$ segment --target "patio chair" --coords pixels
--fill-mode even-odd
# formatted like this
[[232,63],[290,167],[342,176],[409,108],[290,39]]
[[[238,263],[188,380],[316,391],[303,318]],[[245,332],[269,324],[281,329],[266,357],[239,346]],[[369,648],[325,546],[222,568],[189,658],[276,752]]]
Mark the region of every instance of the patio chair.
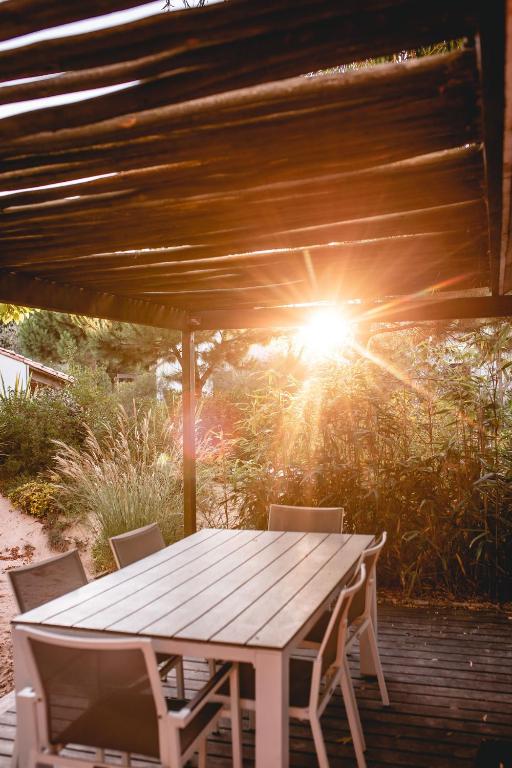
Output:
[[[121,752],[122,763],[129,766],[132,753],[158,759],[164,768],[177,768],[184,765],[195,752],[199,750],[199,767],[206,768],[206,737],[216,727],[224,706],[211,698],[224,683],[229,687],[229,710],[232,722],[233,763],[236,768],[242,768],[237,664],[225,664],[197,695],[190,701],[165,698],[158,672],[154,651],[150,639],[99,639],[87,637],[80,638],[44,632],[26,627],[20,630],[22,648],[32,686],[17,693],[17,706],[25,724],[30,723],[37,736],[37,743],[31,753],[29,768],[45,763],[68,768],[74,764],[88,768],[113,766],[105,758],[105,749]],[[63,756],[61,751],[70,744],[95,750],[88,757],[83,750]]]
[[[368,646],[377,676],[382,702],[386,707],[390,703],[380,658],[376,633],[372,615],[373,604],[376,597],[376,571],[377,563],[387,538],[387,533],[383,532],[375,545],[366,549],[362,555],[362,561],[366,568],[366,578],[359,591],[355,594],[351,603],[348,615],[349,636],[346,642],[347,654],[351,650],[354,644],[364,636],[368,642]],[[319,647],[329,619],[329,614],[325,613],[320,619],[300,647],[315,648]]]
[[[293,655],[290,660],[290,695],[289,716],[303,721],[309,720],[313,735],[318,761],[320,768],[330,768],[321,727],[320,719],[327,705],[339,684],[341,689],[357,760],[358,768],[366,768],[364,753],[366,747],[346,655],[346,644],[349,610],[353,598],[365,583],[366,573],[365,567],[362,562],[350,585],[342,590],[332,612],[323,638],[318,648],[306,655]],[[239,666],[240,680],[240,705],[243,710],[255,710],[255,676],[253,666],[242,662]],[[225,685],[220,691],[219,697],[228,697],[229,691]]]
[[[161,531],[157,523],[153,523],[148,525],[110,538],[109,542],[118,568],[123,568],[148,556],[164,548],[165,544]],[[169,654],[158,653],[157,658],[162,679],[164,679],[171,668],[176,667],[177,692],[179,697],[183,698],[185,689],[183,663],[181,658]]]
[[[85,572],[77,548],[69,551],[43,561],[6,571],[19,612],[24,613],[89,583]],[[178,656],[170,656],[166,654],[158,654],[159,667],[161,676],[164,680],[172,668],[176,668],[177,696],[184,697],[184,677],[182,659]]]
[[7,575],[19,612],[24,613],[82,586],[87,584],[87,578],[77,548],[62,554],[31,564],[7,571]]
[[118,569],[124,567],[164,548],[165,544],[161,531],[157,523],[153,523],[148,525],[110,538],[109,541]]
[[340,507],[308,507],[272,504],[270,506],[268,529],[272,531],[293,531],[308,532],[341,533],[343,529],[344,509]]

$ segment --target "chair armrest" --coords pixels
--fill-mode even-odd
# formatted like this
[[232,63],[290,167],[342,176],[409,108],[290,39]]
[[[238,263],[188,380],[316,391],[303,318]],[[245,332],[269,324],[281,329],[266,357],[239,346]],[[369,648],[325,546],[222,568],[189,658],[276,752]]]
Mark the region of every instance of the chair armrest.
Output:
[[235,663],[228,662],[223,665],[193,699],[192,699],[181,709],[177,712],[170,712],[169,716],[174,719],[178,720],[177,726],[180,728],[186,727],[192,718],[195,717],[200,709],[207,704],[217,689],[222,685],[237,666]]

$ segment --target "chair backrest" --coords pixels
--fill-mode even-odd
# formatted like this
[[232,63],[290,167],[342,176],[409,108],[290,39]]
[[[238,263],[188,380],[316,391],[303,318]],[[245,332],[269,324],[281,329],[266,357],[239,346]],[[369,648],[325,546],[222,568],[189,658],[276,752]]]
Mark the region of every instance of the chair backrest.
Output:
[[77,548],[43,561],[7,571],[7,575],[20,612],[26,612],[77,588],[87,583],[87,579]]
[[109,540],[118,568],[124,567],[164,548],[165,544],[161,531],[157,523],[152,524],[112,537]]
[[318,701],[320,690],[320,685],[322,678],[331,667],[337,668],[342,664],[344,659],[349,609],[354,596],[363,585],[366,577],[365,566],[360,559],[357,569],[348,586],[343,589],[337,599],[315,660],[311,688],[311,703]]
[[365,581],[358,593],[354,597],[351,604],[348,616],[348,620],[349,624],[360,618],[369,616],[372,608],[372,599],[373,592],[376,582],[376,572],[377,562],[387,539],[387,533],[383,532],[375,544],[364,551],[362,557],[362,561],[365,565],[366,569],[366,576]]
[[24,627],[19,630],[37,703],[37,711],[42,747],[51,750],[54,745],[78,744],[89,747],[117,750],[160,758],[159,718],[165,718],[167,710],[161,687],[154,651],[148,639],[102,639],[65,636]]
[[270,504],[268,529],[274,531],[341,533],[343,529],[344,508],[340,507],[308,507],[284,505]]

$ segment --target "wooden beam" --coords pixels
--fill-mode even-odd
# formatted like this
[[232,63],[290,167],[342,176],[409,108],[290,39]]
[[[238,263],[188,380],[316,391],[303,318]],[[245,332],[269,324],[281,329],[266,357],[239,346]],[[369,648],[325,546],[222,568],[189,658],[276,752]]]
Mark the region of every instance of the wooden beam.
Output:
[[501,246],[499,270],[499,293],[503,294],[512,291],[512,0],[507,0],[506,25],[506,50],[505,73],[505,106],[503,158],[503,182],[502,205],[503,210],[501,236]]
[[[31,264],[41,278],[60,279],[59,270],[72,269],[74,275],[81,275],[84,271],[113,270],[120,267],[142,271],[147,268],[149,272],[163,262],[177,266],[180,262],[201,265],[226,263],[255,265],[267,263],[272,254],[292,249],[327,247],[333,242],[343,243],[434,235],[442,232],[459,233],[462,241],[472,238],[480,240],[488,231],[484,200],[474,200],[466,203],[456,204],[349,221],[326,220],[323,224],[311,227],[304,225],[293,230],[279,229],[274,232],[248,238],[238,232],[232,233],[228,250],[224,233],[215,238],[211,233],[204,243],[193,237],[186,247],[160,247],[158,251],[134,250],[117,252],[101,250],[94,253],[91,248],[85,254],[80,244],[70,242],[64,254],[57,254],[53,248],[13,252],[13,262],[3,253],[2,261],[6,268],[15,269],[15,264],[31,272]],[[249,241],[253,250],[247,251]]]
[[[365,0],[340,3],[336,0],[282,0],[278,3],[274,0],[234,0],[195,11],[173,12],[103,30],[35,43],[28,48],[0,53],[0,67],[5,80],[85,69],[108,67],[126,62],[127,56],[134,52],[144,66],[150,58],[161,58],[158,74],[172,73],[176,81],[176,93],[184,101],[204,94],[243,87],[267,80],[277,79],[307,72],[313,62],[317,69],[349,63],[473,34],[477,25],[476,0],[432,0],[426,5],[413,0]],[[4,34],[4,6],[25,5],[16,1],[1,4],[0,26]],[[85,19],[91,12],[88,6],[78,4]],[[77,6],[71,2],[62,5],[62,19],[66,18],[66,6]]]
[[80,2],[62,2],[62,0],[46,0],[42,3],[38,0],[8,0],[0,5],[0,41],[5,41],[18,36],[27,35],[40,30],[99,16],[141,5],[141,0],[87,0],[86,6]]
[[[358,241],[331,241],[326,244],[306,243],[302,246],[219,256],[196,258],[192,250],[174,254],[174,259],[156,251],[149,260],[146,253],[139,259],[128,256],[95,257],[74,262],[48,260],[44,262],[38,257],[35,268],[42,278],[59,281],[66,272],[72,269],[74,282],[97,289],[104,283],[105,288],[115,276],[117,289],[121,287],[135,290],[139,287],[158,289],[158,283],[163,288],[169,285],[206,280],[229,278],[244,280],[278,280],[299,273],[304,274],[303,251],[307,248],[314,270],[322,274],[333,268],[341,272],[357,273],[359,268],[379,264],[388,266],[394,262],[414,258],[418,261],[441,266],[461,261],[485,264],[486,252],[485,232],[476,227],[468,231],[460,228],[444,232],[440,231],[373,239],[368,237]],[[29,264],[25,271],[32,271]]]
[[[269,119],[276,121],[280,132],[291,125],[310,120],[314,109],[328,121],[333,109],[337,110],[337,127],[353,125],[353,113],[357,110],[357,120],[380,113],[384,126],[398,122],[400,114],[408,124],[417,124],[420,132],[426,122],[437,133],[442,129],[449,139],[456,132],[466,144],[479,131],[477,101],[477,74],[474,50],[464,50],[441,55],[374,67],[336,75],[309,78],[299,77],[175,104],[169,99],[170,86],[160,81],[145,95],[145,86],[135,87],[101,98],[74,104],[72,110],[58,107],[14,115],[0,121],[1,152],[4,170],[12,169],[13,164],[5,162],[13,155],[32,155],[57,149],[55,161],[62,164],[66,158],[65,148],[75,151],[83,146],[82,155],[98,162],[98,155],[107,169],[111,152],[121,155],[131,154],[137,161],[137,151],[145,158],[156,151],[171,163],[177,163],[195,153],[204,156],[211,140],[221,149],[235,141],[239,152],[247,143],[237,139],[238,132],[254,128],[264,132]],[[163,100],[160,105],[154,103],[156,86],[161,91]],[[34,158],[20,161],[33,167],[40,163]],[[128,142],[144,138],[142,146],[131,147]],[[402,125],[403,141],[412,141]],[[374,118],[373,125],[379,126],[378,118]]]
[[10,258],[14,251],[52,251],[55,259],[72,249],[85,255],[94,251],[135,249],[188,244],[195,241],[207,242],[212,234],[223,232],[226,246],[231,249],[233,235],[238,238],[243,235],[248,248],[255,237],[281,229],[320,225],[343,217],[346,221],[474,200],[481,196],[482,160],[479,146],[443,152],[353,174],[341,174],[268,186],[260,185],[249,188],[220,188],[218,193],[201,197],[189,190],[190,197],[184,197],[184,190],[149,189],[124,203],[112,201],[111,205],[70,212],[65,217],[56,212],[4,213],[0,241],[4,258]]
[[[437,296],[431,300],[423,298],[403,297],[385,302],[366,304],[339,304],[345,316],[357,323],[370,323],[411,321],[422,322],[461,319],[512,317],[512,296],[499,296],[452,298],[443,299]],[[190,327],[199,330],[225,330],[230,329],[296,327],[305,324],[323,305],[318,306],[282,307],[263,309],[252,309],[215,311],[215,310],[190,313],[189,320]]]
[[184,536],[192,535],[196,530],[196,452],[195,429],[195,350],[194,331],[187,330],[182,332],[182,398],[183,420],[183,483],[184,505]]
[[489,228],[489,248],[491,283],[492,293],[497,294],[500,290],[500,265],[503,186],[503,158],[505,79],[504,71],[505,59],[505,0],[494,0],[487,4],[485,10],[482,14],[479,34],[477,38],[477,48],[482,84],[484,152],[484,161],[487,197]]
[[0,301],[40,309],[84,315],[117,321],[174,329],[182,329],[186,324],[186,315],[183,311],[158,303],[101,292],[63,282],[58,283],[15,273],[0,271]]
[[[75,194],[89,195],[112,190],[152,189],[165,183],[181,190],[201,177],[201,195],[219,187],[219,178],[238,186],[249,183],[270,183],[343,171],[354,171],[481,141],[477,72],[474,51],[468,50],[378,67],[344,75],[301,78],[250,91],[250,99],[239,93],[216,107],[209,99],[168,113],[165,127],[149,128],[146,137],[131,137],[131,133],[120,127],[117,136],[105,143],[40,155],[10,147],[4,147],[0,187],[11,192],[1,199],[2,206],[37,204]],[[47,187],[97,174],[103,177],[83,184]],[[8,159],[8,154],[23,151],[21,156]],[[286,145],[286,163],[282,155]],[[20,137],[16,129],[11,135]]]

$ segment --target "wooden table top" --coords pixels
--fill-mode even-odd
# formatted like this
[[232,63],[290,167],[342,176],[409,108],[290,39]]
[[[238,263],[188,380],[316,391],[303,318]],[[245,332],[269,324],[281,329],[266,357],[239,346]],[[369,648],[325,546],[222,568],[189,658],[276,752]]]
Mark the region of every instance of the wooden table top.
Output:
[[13,623],[85,630],[212,643],[280,649],[285,647],[351,571],[363,551],[374,540],[372,535],[359,535],[204,529],[154,554],[15,618]]

